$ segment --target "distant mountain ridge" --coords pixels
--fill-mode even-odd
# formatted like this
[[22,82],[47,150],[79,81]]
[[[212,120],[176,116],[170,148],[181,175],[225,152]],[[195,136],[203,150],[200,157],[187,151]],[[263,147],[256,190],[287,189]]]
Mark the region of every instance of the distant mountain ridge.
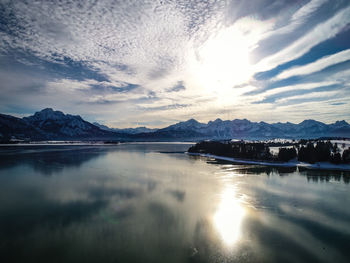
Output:
[[209,121],[207,124],[199,122],[191,118],[190,120],[172,125],[163,129],[159,129],[158,131],[188,131],[200,133],[206,138],[215,139],[258,139],[281,138],[307,138],[330,137],[350,137],[350,125],[345,121],[338,121],[330,125],[314,120],[305,120],[297,125],[289,122],[285,123],[274,123],[270,124],[265,122],[252,122],[246,119],[225,120],[217,119],[214,121]]
[[219,119],[205,123],[201,123],[194,119],[190,119],[186,121],[177,123],[161,129],[151,129],[144,127],[122,129],[112,128],[96,123],[87,122],[78,115],[65,114],[60,111],[56,111],[50,108],[46,108],[28,117],[19,118],[4,114],[0,114],[0,140],[13,139],[40,140],[115,140],[142,141],[190,141],[210,139],[262,139],[285,138],[299,139],[304,138],[335,137],[350,137],[350,124],[343,120],[331,124],[327,124],[313,120],[305,120],[298,124],[288,122],[284,123],[279,122],[270,124],[265,122],[252,122],[246,119],[223,120]]
[[153,129],[145,127],[127,128],[121,128],[123,129],[115,128],[109,128],[108,126],[100,124],[96,122],[95,122],[92,124],[102,129],[103,130],[111,131],[121,133],[132,134],[145,133],[154,132],[158,130],[159,129]]
[[28,117],[18,118],[8,115],[0,114],[0,137],[7,138],[11,138],[35,140],[56,140],[77,139],[110,138],[115,137],[115,134],[111,132],[103,130],[77,116],[66,114],[60,111],[55,111],[49,107],[38,112],[33,115]]

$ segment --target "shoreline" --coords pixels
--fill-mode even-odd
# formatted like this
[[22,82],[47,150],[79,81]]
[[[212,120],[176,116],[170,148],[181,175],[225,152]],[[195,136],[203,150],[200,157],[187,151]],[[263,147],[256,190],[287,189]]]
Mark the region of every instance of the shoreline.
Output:
[[94,142],[82,141],[48,141],[46,142],[42,142],[20,143],[8,143],[0,144],[0,147],[7,147],[34,146],[106,146],[126,144],[183,144],[187,145],[190,144],[192,145],[196,143],[194,142],[170,141],[169,142],[161,141],[153,141],[155,142],[148,141],[142,142],[137,141],[121,142],[108,142],[98,141]]
[[299,167],[308,169],[313,170],[327,170],[350,171],[350,165],[346,164],[339,164],[339,165],[326,162],[312,164],[298,161],[296,162],[292,162],[276,163],[264,161],[244,160],[230,157],[220,156],[210,154],[194,153],[186,152],[186,154],[194,156],[199,156],[217,159],[218,160],[222,160],[240,164],[247,164],[258,165],[276,167]]

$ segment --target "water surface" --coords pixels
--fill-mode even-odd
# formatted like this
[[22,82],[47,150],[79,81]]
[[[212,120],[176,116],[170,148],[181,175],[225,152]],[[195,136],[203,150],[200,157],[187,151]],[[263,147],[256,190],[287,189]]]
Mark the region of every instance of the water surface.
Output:
[[288,168],[280,169],[232,164],[184,154],[189,144],[125,144],[102,146],[60,146],[0,147],[0,262],[348,262],[350,257],[350,194],[349,175],[340,172],[300,171]]

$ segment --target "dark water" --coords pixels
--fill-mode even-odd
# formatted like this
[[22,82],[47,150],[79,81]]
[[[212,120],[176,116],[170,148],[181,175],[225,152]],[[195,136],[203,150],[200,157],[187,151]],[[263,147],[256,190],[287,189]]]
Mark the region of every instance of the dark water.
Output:
[[350,192],[349,175],[343,173],[299,171],[288,169],[279,170],[255,166],[234,165],[182,154],[190,145],[178,144],[128,144],[115,146],[66,146],[0,147],[0,262],[350,262]]

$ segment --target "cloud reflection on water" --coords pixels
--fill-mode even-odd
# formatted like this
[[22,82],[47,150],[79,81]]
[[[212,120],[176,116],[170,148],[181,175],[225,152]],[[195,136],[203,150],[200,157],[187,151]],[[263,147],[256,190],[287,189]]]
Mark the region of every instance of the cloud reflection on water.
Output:
[[349,184],[333,179],[323,182],[306,181],[308,177],[325,176],[346,176],[328,172],[289,171],[242,165],[207,163],[205,158],[194,158],[178,153],[168,154],[171,150],[179,152],[179,145],[155,144],[122,144],[117,146],[77,148],[66,146],[59,150],[55,147],[39,147],[31,153],[25,152],[29,149],[17,149],[15,153],[2,152],[0,164],[0,262],[51,262],[54,257],[59,261],[72,262],[79,260],[85,262],[164,262],[164,257],[169,262],[312,262],[349,262],[349,223],[350,211],[347,205],[350,201]]

